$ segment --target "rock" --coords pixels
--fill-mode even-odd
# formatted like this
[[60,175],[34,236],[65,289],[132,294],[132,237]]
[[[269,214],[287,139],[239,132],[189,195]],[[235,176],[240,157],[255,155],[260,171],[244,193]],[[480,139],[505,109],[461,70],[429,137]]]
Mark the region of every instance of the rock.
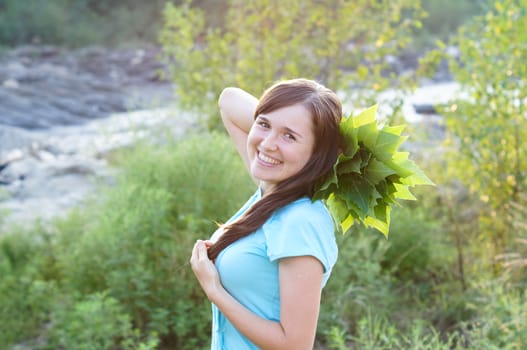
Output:
[[2,85],[3,87],[13,89],[17,89],[19,86],[19,84],[17,80],[11,78],[6,80],[2,83]]
[[57,157],[42,156],[42,152],[39,152],[40,158],[27,156],[22,159],[10,163],[0,175],[0,182],[5,193],[3,202],[0,198],[0,206],[3,211],[7,211],[8,215],[5,221],[4,225],[19,224],[17,225],[31,224],[35,219],[48,220],[63,215],[76,206],[80,205],[89,193],[93,191],[96,182],[111,182],[113,178],[112,172],[108,167],[105,160],[79,155],[72,157],[63,156]]
[[[84,123],[88,120],[104,118],[113,113],[125,112],[131,107],[140,107],[137,102],[137,90],[141,91],[143,96],[151,96],[150,91],[165,91],[163,97],[166,101],[172,98],[172,91],[170,83],[160,79],[158,73],[164,67],[157,60],[159,48],[126,49],[111,50],[94,47],[69,51],[49,46],[25,46],[12,50],[0,58],[0,125],[7,125],[31,129],[41,129],[61,125],[74,125]],[[148,102],[148,98],[143,98],[142,103]]]
[[9,160],[9,158],[7,154],[17,149],[30,147],[34,143],[38,141],[38,137],[37,137],[30,132],[20,128],[3,125],[0,125],[0,164]]
[[[170,108],[154,110],[145,110],[113,115],[108,118],[95,120],[79,125],[54,127],[47,129],[31,131],[22,130],[20,138],[13,138],[8,151],[4,152],[5,166],[0,172],[0,211],[0,220],[5,209],[9,213],[0,226],[8,227],[13,224],[21,225],[30,224],[36,219],[46,222],[67,213],[73,208],[82,205],[99,184],[110,184],[114,182],[115,170],[109,167],[106,160],[111,152],[131,145],[144,137],[160,143],[159,129],[165,134],[168,130],[176,137],[182,136],[185,131],[195,126],[196,117],[186,113],[177,113],[177,119]],[[21,129],[10,127],[5,127],[16,131]]]
[[416,113],[421,114],[429,115],[432,114],[438,114],[436,107],[432,104],[427,103],[419,104],[413,103],[412,105]]

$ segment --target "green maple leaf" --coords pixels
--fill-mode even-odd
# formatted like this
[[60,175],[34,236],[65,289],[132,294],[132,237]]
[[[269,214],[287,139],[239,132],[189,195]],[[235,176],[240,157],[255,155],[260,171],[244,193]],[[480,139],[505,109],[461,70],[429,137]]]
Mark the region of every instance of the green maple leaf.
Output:
[[400,136],[400,134],[404,128],[404,126],[400,126],[398,127],[386,127],[382,130],[379,133],[375,147],[372,150],[375,154],[377,158],[383,161],[391,160],[390,159],[396,152],[398,148],[407,138],[407,136]]
[[347,117],[342,120],[339,127],[340,132],[345,143],[344,148],[342,151],[344,156],[353,157],[359,148],[357,136],[357,130],[354,126],[353,119],[352,117]]
[[387,237],[389,233],[390,218],[391,208],[390,206],[384,203],[380,203],[379,205],[375,207],[375,216],[369,216],[364,220],[364,224],[367,226],[373,227],[382,233]]
[[395,174],[395,171],[391,168],[387,166],[382,162],[372,158],[369,163],[364,170],[364,174],[366,178],[371,184],[376,185],[387,177],[391,175]]
[[356,206],[360,210],[360,214],[363,218],[367,214],[369,206],[371,196],[373,191],[373,187],[362,177],[356,176],[351,176],[343,180],[341,186],[346,191],[341,194],[341,198],[345,198],[346,202]]
[[338,161],[334,168],[336,170],[333,172],[339,175],[341,174],[354,173],[360,173],[362,161],[360,155],[355,154],[355,157],[349,157],[341,154]]
[[409,157],[409,153],[398,151],[399,147],[408,137],[401,135],[405,125],[379,127],[376,118],[377,104],[363,111],[356,116],[344,117],[339,127],[344,143],[342,151],[329,174],[317,185],[313,199],[323,199],[335,222],[338,231],[346,233],[355,222],[360,222],[367,226],[373,227],[388,237],[392,205],[399,205],[398,199],[409,200],[416,199],[408,188],[417,185],[435,185]]
[[356,116],[352,117],[354,122],[353,124],[355,128],[359,128],[360,126],[372,123],[376,123],[376,114],[378,107],[378,105],[374,105],[364,110]]
[[358,141],[363,143],[369,150],[373,150],[375,147],[379,133],[378,126],[377,128],[377,123],[374,121],[367,124],[361,125],[358,129],[357,135]]

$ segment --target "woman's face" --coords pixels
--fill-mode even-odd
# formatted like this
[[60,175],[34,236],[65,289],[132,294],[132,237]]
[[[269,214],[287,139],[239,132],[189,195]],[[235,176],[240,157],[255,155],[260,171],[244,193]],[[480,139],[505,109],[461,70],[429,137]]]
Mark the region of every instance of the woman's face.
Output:
[[266,114],[259,115],[254,122],[248,136],[247,144],[250,172],[252,177],[260,181],[260,185],[265,192],[275,185],[299,172],[309,160],[313,152],[315,141],[313,121],[309,111],[303,105],[297,104],[285,107]]

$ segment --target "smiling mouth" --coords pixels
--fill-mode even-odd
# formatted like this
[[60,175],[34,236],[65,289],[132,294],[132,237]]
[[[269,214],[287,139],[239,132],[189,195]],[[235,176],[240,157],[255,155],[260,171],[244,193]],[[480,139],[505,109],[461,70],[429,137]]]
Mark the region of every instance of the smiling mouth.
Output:
[[260,152],[258,152],[257,155],[258,159],[267,164],[272,165],[276,165],[281,164],[281,162],[273,158],[269,157],[265,155]]

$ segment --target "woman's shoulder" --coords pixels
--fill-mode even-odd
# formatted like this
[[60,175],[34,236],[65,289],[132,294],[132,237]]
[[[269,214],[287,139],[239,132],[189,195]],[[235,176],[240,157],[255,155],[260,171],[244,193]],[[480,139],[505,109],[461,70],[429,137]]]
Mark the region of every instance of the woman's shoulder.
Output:
[[322,201],[318,200],[313,201],[307,197],[302,197],[286,205],[277,211],[281,211],[285,213],[311,213],[317,215],[329,215],[329,213]]
[[318,200],[313,201],[307,197],[303,197],[292,202],[277,210],[271,218],[273,220],[290,220],[319,225],[333,225],[331,215],[322,201]]
[[266,223],[262,227],[266,239],[267,247],[267,253],[270,259],[274,260],[285,257],[310,255],[315,257],[322,262],[325,271],[324,284],[338,256],[338,249],[335,236],[335,227],[331,216],[324,204],[320,201],[312,201],[308,198],[301,198],[277,210]]

